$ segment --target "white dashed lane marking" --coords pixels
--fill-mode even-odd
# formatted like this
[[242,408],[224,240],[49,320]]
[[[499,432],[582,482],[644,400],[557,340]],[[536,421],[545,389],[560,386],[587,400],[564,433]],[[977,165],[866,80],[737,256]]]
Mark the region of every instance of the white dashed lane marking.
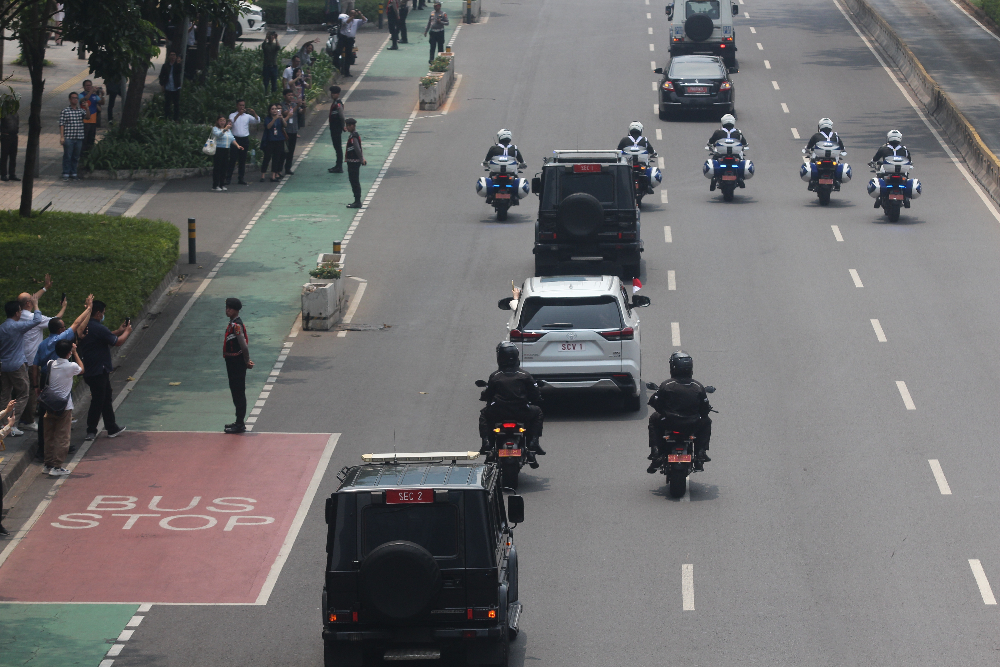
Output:
[[905,406],[907,410],[915,410],[915,404],[904,381],[896,381],[897,387]]
[[882,327],[878,319],[871,319],[871,323],[875,332],[876,337],[879,342],[887,342],[887,339]]
[[756,31],[754,27],[750,27],[749,29],[752,34],[756,34]]
[[671,329],[672,345],[676,347],[681,347],[680,336],[679,323],[675,322],[671,322]]
[[850,269],[849,273],[853,281],[856,288],[863,288],[863,284],[858,273],[856,269]]
[[651,61],[651,69],[655,70],[656,69],[656,65],[655,61]]
[[790,113],[789,109],[786,103],[782,102],[781,105],[781,107],[784,113]]
[[662,140],[662,130],[658,128],[655,131],[656,138],[658,141]]
[[651,52],[654,51],[654,44],[649,44],[649,49]]
[[792,127],[794,128],[790,128],[791,130],[792,135],[794,139],[800,139],[800,136],[797,128]]
[[647,20],[650,20],[651,18],[651,13],[647,13]]
[[766,69],[771,69],[771,65],[769,61],[769,60],[764,59],[764,63]]
[[659,112],[659,106],[658,104],[654,104],[653,107],[653,112],[654,114],[658,114]]
[[672,243],[672,233],[671,226],[664,226],[664,230],[665,240],[666,243]]
[[684,564],[682,567],[682,607],[684,611],[695,611],[694,598],[693,564]]
[[844,240],[842,236],[838,225],[830,225],[837,242],[843,242]]
[[996,605],[997,603],[989,582],[981,563],[979,559],[970,559],[969,564],[981,594],[984,604],[989,605]]
[[928,460],[932,473],[942,495],[952,495],[952,492],[940,464],[939,460],[935,459]]
[[656,81],[652,81],[652,90],[655,92],[657,89],[657,83]]
[[748,12],[744,12],[744,16],[746,19],[750,19],[749,14]]
[[668,200],[668,195],[667,190],[668,189],[664,188],[661,192],[661,203],[665,204],[669,203]]
[[763,50],[763,46],[762,43],[758,43],[760,42],[756,43],[758,50]]
[[648,27],[648,34],[652,35],[653,33],[653,29],[652,27]]
[[[657,160],[658,167],[662,170],[665,168],[665,162],[663,157],[658,157]],[[657,130],[657,138],[659,139],[660,137],[659,130]]]
[[668,270],[667,275],[667,288],[670,292],[676,290],[676,279],[674,270]]
[[771,82],[774,89],[776,90],[780,90],[778,83],[774,80],[771,81]]

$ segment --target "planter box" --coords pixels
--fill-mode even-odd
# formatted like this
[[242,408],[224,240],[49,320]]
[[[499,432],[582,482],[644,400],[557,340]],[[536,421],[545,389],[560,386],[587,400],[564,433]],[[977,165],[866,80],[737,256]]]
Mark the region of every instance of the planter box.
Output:
[[301,298],[302,326],[303,330],[327,331],[333,329],[338,322],[342,319],[346,302],[343,285],[343,280],[339,279],[326,280],[322,279],[315,279],[303,286]]
[[426,87],[418,81],[419,104],[420,110],[436,110],[444,101],[447,93],[442,85],[442,77],[430,87]]
[[[482,12],[482,4],[481,0],[473,0],[471,8],[472,22],[479,22]],[[461,21],[466,23],[467,15],[467,9],[464,2],[461,9]]]

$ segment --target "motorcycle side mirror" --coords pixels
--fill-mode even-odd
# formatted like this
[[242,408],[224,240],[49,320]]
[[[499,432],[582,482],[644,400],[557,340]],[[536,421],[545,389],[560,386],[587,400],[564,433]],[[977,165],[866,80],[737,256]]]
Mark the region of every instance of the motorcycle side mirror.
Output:
[[484,388],[488,386],[487,382],[482,380],[477,380],[476,379],[475,384],[477,387]]
[[656,391],[658,390],[658,386],[654,383],[650,382],[647,382],[646,385],[647,389],[648,389],[652,391]]
[[739,10],[738,5],[734,4],[732,6],[732,14],[733,16],[737,16],[739,14]]
[[717,389],[713,386],[706,386],[705,389],[706,393],[714,393]]
[[532,192],[540,196],[542,192],[542,182],[540,177],[533,177],[531,181],[531,188]]
[[497,304],[499,309],[504,310],[508,310],[506,311],[512,310],[511,306],[512,300],[513,302],[513,297],[505,297],[507,298],[500,299]]
[[667,5],[665,9],[666,16],[667,16],[670,21],[673,17],[673,13],[674,7],[671,3],[671,5]]
[[651,301],[649,297],[638,295],[632,297],[631,304],[633,308],[639,308],[646,307],[650,305]]
[[663,74],[663,69],[662,67],[658,67],[653,70],[654,73],[659,74]]
[[518,524],[524,522],[524,502],[523,497],[516,495],[510,495],[507,500],[507,516],[509,523]]

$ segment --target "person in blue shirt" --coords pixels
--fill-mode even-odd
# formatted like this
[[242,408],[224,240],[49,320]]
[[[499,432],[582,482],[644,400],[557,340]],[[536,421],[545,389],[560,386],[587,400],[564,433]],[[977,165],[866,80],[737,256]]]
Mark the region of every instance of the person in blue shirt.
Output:
[[[12,398],[16,400],[15,409],[15,416],[19,418],[26,406],[30,389],[28,376],[27,361],[24,352],[23,338],[26,332],[36,326],[40,326],[43,320],[41,312],[36,310],[30,318],[22,316],[22,307],[17,300],[5,302],[4,308],[7,318],[0,326],[0,404],[5,404]],[[21,436],[24,432],[14,427],[11,431],[12,436]]]
[[102,322],[105,316],[106,304],[98,300],[93,300],[91,318],[82,337],[78,350],[84,363],[84,380],[91,389],[91,402],[87,419],[87,432],[85,440],[90,441],[94,440],[98,433],[97,426],[102,417],[109,438],[117,437],[126,428],[117,424],[112,403],[112,390],[110,382],[110,373],[113,369],[111,354],[111,348],[123,345],[133,330],[128,319],[116,330],[112,332]]

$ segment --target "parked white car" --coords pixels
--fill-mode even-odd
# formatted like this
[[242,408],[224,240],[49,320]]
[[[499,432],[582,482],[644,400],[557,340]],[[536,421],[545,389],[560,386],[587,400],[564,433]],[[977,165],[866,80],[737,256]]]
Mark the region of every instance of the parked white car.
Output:
[[603,390],[623,396],[626,409],[637,412],[641,406],[641,386],[640,320],[637,309],[650,305],[647,297],[629,294],[631,287],[615,276],[557,276],[529,278],[521,287],[520,299],[506,298],[497,303],[502,310],[514,310],[508,324],[508,340],[516,344],[521,352],[522,368],[547,384],[547,390]]
[[266,24],[263,18],[263,11],[261,7],[250,3],[243,3],[241,7],[241,12],[238,24],[238,29],[237,38],[254,33],[264,33]]

